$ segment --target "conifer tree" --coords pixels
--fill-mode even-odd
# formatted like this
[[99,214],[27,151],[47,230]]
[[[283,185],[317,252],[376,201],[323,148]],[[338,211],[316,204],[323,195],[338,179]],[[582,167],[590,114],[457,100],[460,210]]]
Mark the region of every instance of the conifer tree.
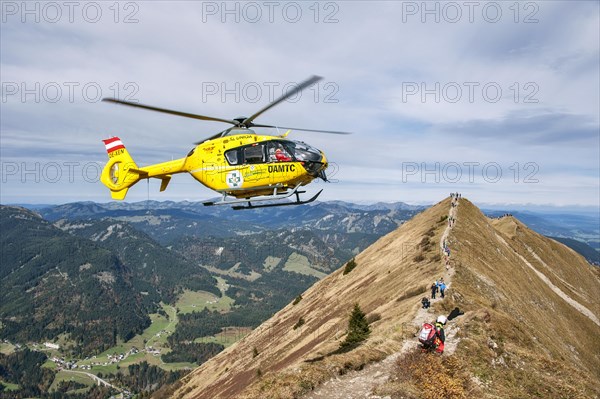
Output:
[[357,264],[354,257],[351,260],[346,263],[343,273],[343,275],[345,275],[351,272],[357,265]]
[[348,333],[345,340],[341,345],[340,348],[347,348],[351,346],[354,346],[368,338],[370,331],[369,325],[364,312],[360,308],[359,304],[355,303],[354,307],[351,313],[348,324]]

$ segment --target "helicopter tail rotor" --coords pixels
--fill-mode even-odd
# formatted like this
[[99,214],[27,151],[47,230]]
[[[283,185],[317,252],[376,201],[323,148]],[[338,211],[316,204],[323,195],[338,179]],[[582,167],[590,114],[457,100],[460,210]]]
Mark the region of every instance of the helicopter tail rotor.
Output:
[[137,165],[126,149],[121,140],[117,137],[113,137],[103,140],[108,154],[109,160],[102,171],[100,181],[110,189],[112,198],[118,200],[123,200],[127,193],[128,189],[140,180],[148,177],[148,173],[139,169]]

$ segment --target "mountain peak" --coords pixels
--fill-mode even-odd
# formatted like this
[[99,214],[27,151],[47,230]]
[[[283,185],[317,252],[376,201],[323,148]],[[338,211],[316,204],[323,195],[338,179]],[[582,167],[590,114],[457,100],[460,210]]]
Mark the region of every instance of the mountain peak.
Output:
[[[448,325],[448,354],[465,361],[473,378],[483,369],[494,383],[488,392],[502,396],[528,396],[528,384],[514,388],[514,378],[540,377],[550,390],[567,382],[576,384],[581,393],[600,388],[598,380],[577,377],[600,368],[600,343],[597,339],[600,329],[597,320],[600,309],[597,293],[600,289],[599,274],[581,257],[561,244],[535,233],[513,217],[490,219],[468,200],[462,198],[455,208],[450,198],[446,198],[380,239],[354,258],[357,265],[348,275],[343,273],[343,266],[306,291],[298,303],[288,305],[242,340],[202,365],[184,379],[184,385],[175,393],[175,397],[200,398],[240,397],[261,398],[268,391],[270,396],[296,397],[313,389],[320,383],[372,362],[386,366],[384,372],[390,375],[395,372],[394,362],[381,360],[400,358],[417,343],[414,335],[422,323],[458,307],[466,313]],[[350,312],[356,302],[372,321],[370,338],[358,348],[346,353],[337,350],[344,337]],[[420,298],[428,296],[431,283],[443,276],[449,287],[446,299],[434,301],[432,309],[421,309]],[[563,365],[558,367],[562,379],[553,382],[543,377],[545,364],[552,359],[562,359]],[[502,341],[502,353],[488,347],[490,342]],[[445,243],[451,253],[447,267],[442,247]],[[506,369],[496,367],[499,361],[506,365]],[[517,364],[528,364],[527,370]]]
[[41,216],[36,212],[32,210],[20,206],[10,205],[0,205],[0,209],[2,209],[4,213],[5,217],[10,218],[24,219],[31,220],[40,220]]

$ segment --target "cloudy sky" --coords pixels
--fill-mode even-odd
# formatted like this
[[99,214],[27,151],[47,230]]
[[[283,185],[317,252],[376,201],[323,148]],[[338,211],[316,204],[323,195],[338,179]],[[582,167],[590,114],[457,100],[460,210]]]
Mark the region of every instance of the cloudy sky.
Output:
[[[412,203],[432,203],[455,190],[479,203],[599,207],[600,196],[600,22],[598,1],[469,2],[355,1],[309,2],[164,2],[156,1],[102,2],[1,2],[1,203],[58,203],[89,200],[104,202],[111,200],[107,189],[98,182],[98,174],[107,157],[101,139],[117,134],[140,166],[185,156],[195,142],[225,128],[221,124],[181,118],[99,102],[102,97],[117,97],[172,109],[226,118],[252,114],[291,86],[315,74],[325,77],[320,83],[259,117],[255,122],[355,132],[350,137],[298,132],[291,135],[323,150],[331,162],[332,184],[314,183],[308,191],[326,188],[321,199],[362,202],[401,201]],[[130,190],[127,200],[204,200],[214,194],[187,175],[175,176],[166,192],[158,193],[159,182],[140,183]]]

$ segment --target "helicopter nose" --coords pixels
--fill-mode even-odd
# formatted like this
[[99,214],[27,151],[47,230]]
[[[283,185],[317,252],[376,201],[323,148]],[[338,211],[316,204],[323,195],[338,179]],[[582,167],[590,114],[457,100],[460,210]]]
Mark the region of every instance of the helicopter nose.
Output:
[[325,170],[326,170],[328,166],[328,162],[323,152],[321,152],[321,158],[320,162],[322,165],[319,169],[317,175],[319,177],[325,182],[329,181],[326,175]]
[[325,170],[328,166],[328,162],[326,157],[324,153],[322,151],[321,153],[321,161],[320,161],[323,165],[323,166],[321,170]]

